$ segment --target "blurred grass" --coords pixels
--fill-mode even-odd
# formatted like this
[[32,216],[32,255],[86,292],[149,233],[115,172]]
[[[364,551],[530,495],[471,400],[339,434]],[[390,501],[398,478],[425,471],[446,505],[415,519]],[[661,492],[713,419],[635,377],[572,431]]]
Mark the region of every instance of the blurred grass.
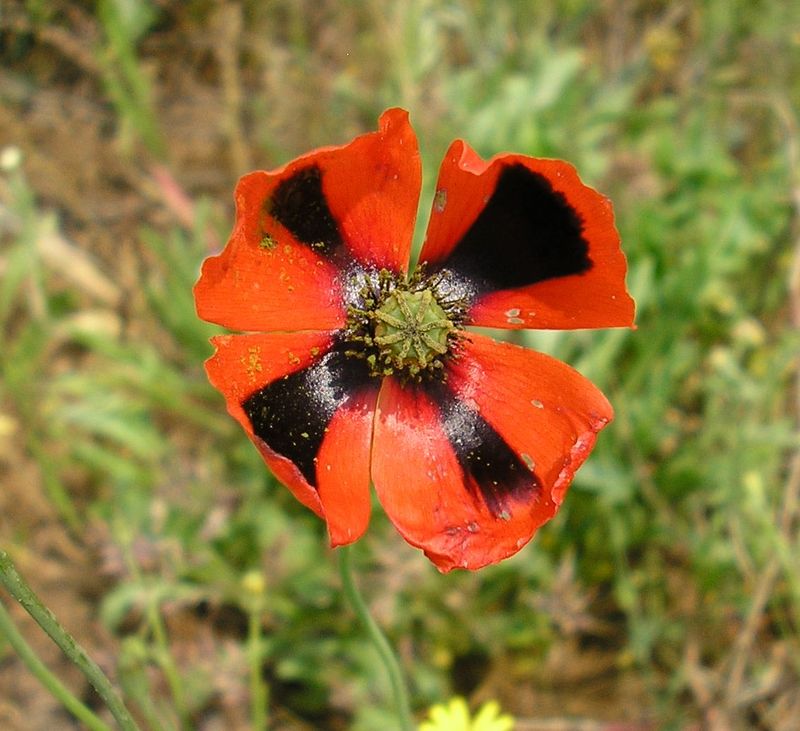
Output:
[[[520,341],[567,359],[606,390],[617,412],[557,518],[518,557],[477,574],[438,575],[393,533],[378,512],[361,549],[367,590],[412,670],[420,706],[457,692],[499,696],[518,717],[566,714],[651,721],[663,729],[722,720],[717,728],[791,728],[798,724],[800,589],[797,490],[798,414],[791,401],[800,342],[787,289],[798,233],[798,103],[800,96],[800,12],[789,3],[548,0],[544,2],[298,2],[188,3],[106,0],[93,11],[78,3],[14,2],[0,19],[4,143],[20,146],[21,165],[6,164],[0,183],[0,388],[0,426],[11,447],[0,451],[11,501],[22,463],[33,463],[64,525],[103,558],[94,612],[120,644],[120,681],[152,728],[174,728],[230,711],[245,691],[247,598],[240,582],[256,570],[266,581],[262,658],[280,728],[379,728],[380,670],[342,605],[322,526],[273,482],[206,382],[201,367],[213,329],[195,317],[190,291],[201,260],[230,229],[232,188],[243,161],[269,168],[317,145],[343,142],[373,124],[386,105],[407,106],[423,147],[425,181],[418,233],[421,238],[440,158],[451,138],[464,137],[485,156],[504,150],[566,158],[614,201],[638,307],[638,332],[525,333]],[[65,140],[36,137],[46,93],[86,101],[102,156],[80,158],[89,176],[67,170],[53,181]],[[21,526],[0,518],[1,539],[23,551]],[[189,197],[187,203],[152,173],[162,161]],[[43,117],[68,138],[81,116]],[[78,202],[67,193],[68,182],[95,180]],[[593,697],[594,678],[611,676],[605,697]],[[190,647],[210,642],[202,659]]]

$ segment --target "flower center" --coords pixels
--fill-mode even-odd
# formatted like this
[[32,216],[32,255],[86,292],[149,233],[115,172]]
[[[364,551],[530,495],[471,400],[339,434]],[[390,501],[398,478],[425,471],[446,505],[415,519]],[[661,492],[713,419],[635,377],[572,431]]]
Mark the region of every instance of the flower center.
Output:
[[444,300],[438,292],[439,274],[427,279],[423,271],[415,272],[409,281],[401,280],[391,273],[383,270],[367,277],[357,292],[357,304],[351,305],[344,337],[352,348],[346,351],[348,355],[365,359],[373,376],[383,376],[395,374],[416,381],[433,376],[444,377],[443,367],[447,358],[454,356],[466,308],[465,303]]
[[430,290],[410,291],[396,288],[375,311],[374,343],[379,347],[383,360],[388,360],[397,368],[412,371],[416,368],[425,369],[438,357],[448,352],[448,337],[456,328]]

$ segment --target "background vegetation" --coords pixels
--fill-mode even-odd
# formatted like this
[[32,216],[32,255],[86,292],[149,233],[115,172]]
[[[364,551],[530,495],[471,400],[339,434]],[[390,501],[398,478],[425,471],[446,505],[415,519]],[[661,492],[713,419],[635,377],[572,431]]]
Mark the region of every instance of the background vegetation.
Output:
[[[224,243],[231,226],[233,184],[246,170],[274,167],[318,145],[340,143],[370,128],[386,106],[406,106],[422,142],[425,178],[420,233],[424,226],[438,164],[449,141],[462,136],[487,156],[503,149],[568,159],[615,203],[638,307],[638,331],[530,333],[523,342],[566,358],[605,390],[619,414],[577,479],[562,512],[516,558],[474,574],[441,575],[393,532],[379,511],[358,550],[364,590],[412,676],[418,709],[461,692],[474,702],[497,697],[522,729],[795,729],[800,727],[800,467],[798,365],[800,313],[800,6],[779,1],[392,0],[219,0],[5,0],[0,11],[0,542],[50,606],[120,684],[142,723],[151,729],[247,729],[253,724],[248,698],[268,690],[273,729],[384,729],[382,672],[343,600],[322,524],[275,483],[202,374],[212,327],[197,321],[190,292],[202,259]],[[0,728],[71,728],[73,723],[0,640]],[[79,676],[3,594],[0,598],[46,662],[77,694],[95,702]]]

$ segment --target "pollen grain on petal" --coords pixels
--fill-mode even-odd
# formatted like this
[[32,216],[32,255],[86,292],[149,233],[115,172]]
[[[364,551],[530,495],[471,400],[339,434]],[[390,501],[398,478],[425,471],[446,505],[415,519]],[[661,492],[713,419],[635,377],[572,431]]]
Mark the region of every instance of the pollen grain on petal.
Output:
[[258,376],[263,370],[263,366],[261,360],[261,349],[259,346],[249,347],[246,355],[243,355],[240,360],[244,367],[250,384],[254,384],[258,381]]

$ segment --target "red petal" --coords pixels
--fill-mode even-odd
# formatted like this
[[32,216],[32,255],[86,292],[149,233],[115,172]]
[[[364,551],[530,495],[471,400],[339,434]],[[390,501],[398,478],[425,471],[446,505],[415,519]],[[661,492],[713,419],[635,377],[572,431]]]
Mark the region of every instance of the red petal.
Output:
[[474,559],[468,541],[474,534],[464,532],[463,527],[469,524],[473,513],[480,510],[480,505],[474,502],[462,482],[460,469],[450,444],[440,427],[438,411],[422,391],[403,389],[394,379],[386,379],[380,392],[374,437],[372,476],[377,494],[386,513],[401,534],[409,543],[423,549],[443,572],[460,565],[469,566]]
[[378,132],[361,135],[344,148],[335,148],[318,153],[312,158],[323,170],[325,194],[334,218],[339,225],[345,244],[354,257],[363,264],[398,272],[406,271],[409,260],[421,185],[421,163],[417,140],[405,110],[394,108],[386,111],[380,116]]
[[465,402],[472,403],[508,444],[537,475],[557,506],[561,503],[574,474],[591,452],[598,432],[613,419],[613,409],[603,394],[593,383],[566,364],[550,356],[511,344],[500,342],[471,332],[461,357],[450,363],[448,386]]
[[225,335],[211,338],[217,352],[205,364],[209,380],[224,395],[228,412],[240,423],[276,477],[292,491],[299,501],[322,517],[323,513],[322,504],[316,490],[306,481],[293,462],[278,454],[254,434],[251,423],[242,406],[243,402],[252,394],[277,379],[306,367],[331,347],[333,339],[330,333],[306,333],[285,334]]
[[377,394],[377,390],[357,394],[334,414],[317,458],[317,472],[318,490],[332,545],[336,546],[353,542],[363,534],[368,525],[371,505],[370,498],[370,453]]
[[[334,413],[326,428],[323,440],[315,457],[316,488],[310,484],[296,464],[278,453],[256,435],[243,403],[254,394],[275,381],[319,363],[332,346],[334,340],[331,333],[304,333],[249,335],[223,335],[211,339],[218,350],[206,363],[209,380],[224,396],[229,412],[243,427],[276,477],[292,491],[297,499],[327,521],[332,545],[354,542],[366,529],[370,514],[369,463],[373,419],[378,389],[361,387],[354,391]],[[315,408],[315,402],[310,398],[307,406],[300,409]]]
[[408,542],[423,549],[432,562],[443,572],[456,568],[476,569],[497,562],[519,550],[530,537],[535,527],[546,521],[555,511],[555,505],[545,497],[535,504],[498,519],[487,506],[467,485],[451,444],[443,431],[438,408],[421,389],[405,389],[394,380],[387,378],[380,393],[374,438],[372,473],[376,491],[387,515]]
[[253,394],[276,380],[304,369],[319,361],[334,343],[330,333],[304,333],[252,335],[223,335],[211,339],[218,350],[206,363],[209,380],[224,396],[229,412],[243,427],[276,477],[291,490],[297,499],[326,521],[332,545],[353,542],[363,534],[369,521],[370,506],[369,483],[369,461],[377,388],[354,393],[334,414],[326,429],[324,438],[315,459],[317,487],[311,486],[295,463],[274,451],[265,441],[254,434],[252,425],[242,405]]
[[338,269],[308,247],[295,241],[288,232],[277,224],[265,224],[264,204],[281,175],[255,172],[241,178],[236,188],[236,223],[228,244],[220,255],[208,258],[203,264],[201,276],[194,289],[197,312],[202,319],[233,329],[248,331],[338,329],[344,324],[346,316],[337,276]]
[[298,500],[327,521],[331,542],[335,545],[352,542],[362,535],[368,524],[370,511],[369,466],[373,419],[378,388],[355,393],[333,415],[315,460],[317,487],[310,485],[293,461],[277,453],[265,442],[254,434],[251,423],[242,405],[252,394],[278,379],[306,368],[319,360],[333,344],[331,333],[305,333],[286,334],[227,335],[211,338],[217,352],[205,364],[210,381],[225,397],[228,411],[243,427],[276,477],[291,490]]
[[550,357],[511,345],[501,344],[479,335],[475,337],[452,367],[447,385],[462,402],[480,413],[532,473],[530,492],[506,493],[506,509],[498,514],[471,488],[441,421],[441,411],[422,388],[405,388],[391,378],[385,381],[379,397],[372,462],[373,480],[381,502],[388,516],[407,541],[423,550],[442,572],[457,568],[478,569],[514,554],[531,539],[537,529],[555,514],[574,473],[591,451],[597,432],[612,419],[612,409],[601,393],[576,371]]
[[[342,300],[341,267],[353,257],[363,265],[401,272],[407,267],[421,181],[421,168],[417,143],[406,112],[392,108],[381,117],[379,131],[359,136],[346,146],[322,148],[297,159],[276,171],[251,173],[240,180],[236,190],[236,225],[224,252],[206,260],[194,292],[200,318],[235,329],[257,331],[341,328],[347,315]],[[291,214],[282,216],[275,209],[275,191],[284,191],[293,198]],[[306,185],[310,172],[317,187],[310,191]],[[316,240],[319,234],[328,241]]]
[[443,266],[486,205],[496,188],[499,175],[510,165],[520,165],[545,178],[555,192],[563,195],[568,205],[583,223],[582,237],[588,244],[588,255],[593,265],[587,272],[556,277],[525,286],[485,293],[476,300],[470,312],[472,324],[486,327],[560,329],[632,326],[635,305],[625,289],[626,262],[614,224],[612,206],[607,199],[581,182],[574,168],[566,162],[510,154],[498,155],[487,162],[483,160],[463,141],[457,140],[451,145],[442,164],[426,240],[419,260]]

